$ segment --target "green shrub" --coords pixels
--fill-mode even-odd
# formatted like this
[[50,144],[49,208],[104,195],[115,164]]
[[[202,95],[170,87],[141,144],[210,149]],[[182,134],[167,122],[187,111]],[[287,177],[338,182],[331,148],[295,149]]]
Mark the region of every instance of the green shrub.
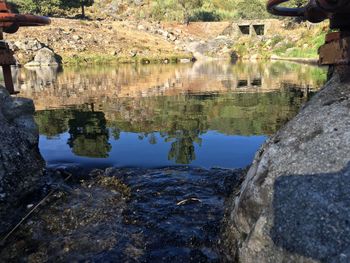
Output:
[[214,9],[214,11],[200,10],[196,10],[193,15],[190,16],[190,21],[198,21],[209,22],[213,22],[222,20],[219,14],[218,15]]
[[236,6],[237,12],[237,18],[246,19],[262,19],[270,17],[270,16],[266,10],[265,6],[261,1],[257,0],[252,0],[248,1],[242,0],[244,1],[239,1]]

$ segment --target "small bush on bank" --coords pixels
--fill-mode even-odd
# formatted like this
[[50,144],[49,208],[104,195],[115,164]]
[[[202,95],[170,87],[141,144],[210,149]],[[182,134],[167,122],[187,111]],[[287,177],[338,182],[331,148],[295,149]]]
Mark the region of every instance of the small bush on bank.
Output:
[[190,21],[195,22],[199,21],[208,22],[212,22],[221,21],[222,19],[219,14],[218,15],[214,9],[214,11],[200,10],[196,10],[192,16],[190,16]]

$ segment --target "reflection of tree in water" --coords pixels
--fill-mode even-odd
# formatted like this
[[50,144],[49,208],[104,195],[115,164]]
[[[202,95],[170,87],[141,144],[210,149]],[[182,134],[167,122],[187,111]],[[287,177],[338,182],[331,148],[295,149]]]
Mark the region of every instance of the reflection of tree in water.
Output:
[[[134,99],[125,98],[112,101],[104,105],[106,117],[103,112],[94,112],[92,108],[85,105],[74,109],[43,111],[37,112],[36,119],[40,129],[40,133],[50,137],[61,134],[69,129],[70,137],[68,144],[73,148],[73,152],[78,155],[93,157],[107,157],[111,147],[108,142],[109,138],[109,132],[106,127],[110,128],[111,134],[115,140],[120,140],[122,132],[137,133],[140,140],[146,140],[151,144],[161,143],[159,136],[171,145],[168,159],[180,164],[188,164],[195,159],[195,143],[200,144],[200,136],[208,131],[215,131],[227,135],[240,135],[244,136],[261,135],[268,135],[272,134],[283,125],[286,121],[294,116],[303,102],[307,99],[297,86],[288,85],[284,86],[281,82],[282,89],[277,92],[261,93],[193,94],[182,96],[154,97]],[[107,125],[105,118],[109,121]]]
[[[133,132],[138,132],[138,140],[146,140],[153,145],[160,142],[158,136],[164,139],[166,143],[170,143],[171,145],[168,155],[168,159],[180,164],[189,164],[196,159],[195,152],[195,143],[201,145],[201,141],[200,135],[204,133],[209,129],[208,114],[204,105],[209,101],[216,97],[216,95],[209,94],[201,96],[184,96],[179,98],[175,97],[164,97],[161,102],[157,100],[145,99],[139,101],[138,108],[141,108],[149,114],[142,118],[139,118],[139,110],[135,109],[129,108],[129,115],[130,119],[126,121],[118,121],[113,125],[111,121],[113,129]],[[155,104],[149,102],[155,102]]]
[[69,129],[70,137],[68,141],[68,145],[72,148],[72,150],[76,155],[89,157],[100,158],[106,158],[111,149],[111,145],[109,143],[109,132],[106,126],[106,121],[105,116],[103,112],[94,112],[74,111],[72,117],[69,121]]
[[174,135],[170,135],[168,139],[173,138],[176,140],[171,144],[171,148],[169,152],[168,157],[169,160],[173,160],[178,164],[189,164],[196,159],[194,142],[195,143],[201,144],[201,138],[197,137],[199,136],[199,132],[194,130],[179,130],[181,131],[177,131]]
[[67,131],[68,127],[68,120],[70,117],[70,111],[68,110],[43,110],[45,111],[40,111],[36,113],[35,118],[35,120],[38,125],[40,134],[45,135],[49,138],[51,138],[55,137],[64,132]]
[[178,164],[189,164],[196,159],[195,150],[195,143],[201,145],[202,140],[199,136],[204,133],[209,129],[207,112],[201,103],[205,103],[206,99],[205,97],[201,98],[194,103],[190,97],[188,97],[182,106],[178,105],[180,109],[178,114],[170,114],[169,119],[169,123],[167,132],[165,136],[167,142],[171,141],[171,147],[168,156],[168,160],[174,160]]

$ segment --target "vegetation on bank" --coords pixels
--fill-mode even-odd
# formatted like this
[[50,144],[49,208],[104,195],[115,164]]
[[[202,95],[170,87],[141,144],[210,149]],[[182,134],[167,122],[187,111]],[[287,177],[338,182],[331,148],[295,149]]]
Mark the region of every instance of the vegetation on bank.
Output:
[[[247,3],[247,1],[237,0],[219,1],[221,0],[189,0],[185,1],[177,0],[157,0],[152,2],[150,8],[150,17],[156,20],[177,21],[179,22],[202,21],[208,22],[213,21],[220,21],[244,18],[242,19],[249,19],[266,18],[270,17],[265,8],[265,1],[259,0],[252,0]],[[181,3],[186,2],[186,6]]]
[[132,13],[140,18],[145,18],[158,20],[175,21],[217,21],[226,20],[243,17],[244,18],[264,18],[269,16],[264,7],[265,3],[264,0],[253,0],[248,3],[242,0],[229,0],[225,1],[217,0],[165,0],[131,1],[119,0],[115,1],[97,0],[81,0],[77,1],[69,0],[12,0],[11,2],[19,11],[47,15],[70,15],[75,12],[81,12],[84,16],[85,12],[85,7],[95,6],[88,11],[90,16],[97,14],[105,8],[113,9],[115,13],[121,15],[124,13]]
[[326,24],[316,25],[312,25],[308,23],[302,23],[302,24],[288,28],[289,27],[284,28],[277,34],[271,37],[252,38],[243,36],[236,41],[232,49],[241,57],[271,58],[273,56],[277,56],[287,58],[318,58],[318,50],[320,46],[324,44],[325,36],[328,32],[328,27]]
[[[96,18],[105,15],[113,17],[116,15],[130,17],[130,15],[140,19],[151,19],[159,21],[175,21],[187,23],[191,21],[220,21],[236,19],[262,19],[272,17],[265,9],[266,0],[252,0],[248,1],[242,0],[151,0],[139,0],[135,1],[119,0],[24,0],[13,0],[9,1],[18,11],[53,16],[57,15],[62,16],[70,16],[75,14],[79,14],[85,17],[85,10],[87,7],[87,15],[92,18]],[[288,2],[290,6],[299,6],[306,2],[305,0],[293,0]]]
[[147,57],[139,56],[132,57],[122,56],[123,57],[112,56],[108,54],[82,53],[83,54],[78,54],[71,56],[65,56],[62,62],[65,65],[70,65],[91,64],[96,65],[103,64],[107,64],[111,65],[116,64],[129,64],[133,63],[146,64],[168,64],[181,62],[179,61],[183,59],[189,60],[193,60],[193,56],[187,56],[183,54],[174,54],[170,56],[164,57],[159,57],[151,56]]
[[90,7],[94,4],[94,0],[12,0],[8,2],[12,7],[15,11],[27,13],[31,13],[51,16],[54,15],[68,15],[72,10],[75,11],[80,8],[81,16],[85,18],[85,11],[86,7]]
[[[84,14],[87,6],[86,14],[94,21],[80,20],[65,20],[69,27],[62,24],[57,25],[60,29],[65,28],[65,32],[59,32],[61,39],[52,41],[51,48],[61,56],[64,64],[141,63],[171,63],[190,56],[188,52],[176,50],[173,42],[158,48],[160,41],[154,38],[154,32],[148,35],[146,40],[145,30],[136,30],[137,28],[119,26],[109,31],[105,29],[112,28],[111,24],[101,22],[98,26],[93,19],[105,14],[104,18],[117,18],[124,21],[130,21],[130,25],[140,24],[141,18],[145,21],[173,21],[189,23],[193,21],[220,21],[225,20],[271,18],[265,9],[266,0],[253,0],[249,1],[237,0],[143,0],[134,1],[116,0],[112,1],[102,0],[82,0],[78,1],[66,0],[12,0],[12,2],[20,12],[26,12],[45,15],[73,16],[77,14]],[[274,55],[282,57],[316,58],[318,47],[323,44],[326,26],[312,26],[290,19],[285,21],[286,26],[276,35],[253,38],[244,36],[234,39],[235,43],[231,48],[241,57],[269,58]],[[177,37],[182,45],[191,34],[190,27],[180,29],[174,29],[180,31],[182,35]],[[294,0],[289,2],[289,6],[300,6],[304,4],[305,0]],[[83,32],[80,32],[80,27],[90,27]],[[215,38],[220,33],[216,32],[210,37]],[[91,26],[97,31],[90,34]],[[78,40],[71,40],[70,36],[77,38]],[[43,43],[47,34],[43,34]],[[132,39],[137,39],[138,44]],[[182,33],[188,31],[188,35]],[[72,21],[80,21],[76,23]]]

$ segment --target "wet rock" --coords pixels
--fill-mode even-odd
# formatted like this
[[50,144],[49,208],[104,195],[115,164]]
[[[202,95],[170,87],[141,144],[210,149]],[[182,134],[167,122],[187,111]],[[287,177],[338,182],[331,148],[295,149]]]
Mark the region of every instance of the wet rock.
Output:
[[19,98],[12,98],[4,88],[0,87],[0,181],[0,234],[8,230],[14,218],[21,217],[17,208],[20,204],[21,199],[25,198],[28,194],[40,188],[42,175],[43,175],[44,162],[39,152],[38,145],[38,139],[39,137],[38,130],[33,118],[34,110],[34,106],[31,100]]
[[302,110],[299,114],[265,144],[257,155],[253,164],[247,175],[240,193],[238,197],[234,198],[230,213],[227,233],[229,237],[226,241],[230,243],[229,249],[233,258],[240,262],[349,262],[350,256],[350,226],[349,222],[350,214],[350,199],[348,194],[350,182],[350,94],[349,67],[343,70],[338,70],[332,79]]

